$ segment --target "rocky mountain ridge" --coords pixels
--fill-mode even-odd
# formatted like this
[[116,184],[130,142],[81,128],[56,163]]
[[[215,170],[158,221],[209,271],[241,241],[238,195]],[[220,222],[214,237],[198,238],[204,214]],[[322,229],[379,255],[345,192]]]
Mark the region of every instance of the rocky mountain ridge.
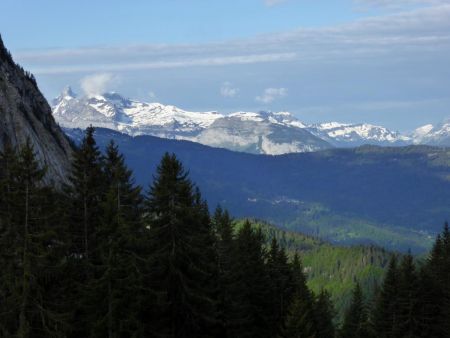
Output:
[[14,62],[11,55],[4,45],[0,36],[0,150],[4,147],[5,141],[18,148],[29,139],[33,146],[37,158],[47,169],[46,181],[53,181],[58,184],[67,181],[70,163],[72,148],[68,140],[55,121],[50,107],[38,87],[34,77]]
[[85,128],[90,125],[120,131],[131,136],[144,135],[150,135],[164,138],[188,140],[211,146],[252,153],[276,155],[293,152],[315,151],[330,148],[330,144],[308,131],[302,123],[289,113],[285,112],[241,112],[225,115],[215,112],[192,112],[183,110],[174,106],[157,103],[149,103],[126,99],[116,93],[107,93],[100,95],[77,97],[70,88],[66,88],[62,94],[53,101],[53,115],[60,125],[66,128]]
[[412,144],[422,144],[450,146],[450,123],[435,126],[427,126],[417,129],[413,134],[402,134],[384,127],[366,123],[350,124],[335,122],[308,124],[304,123],[288,112],[235,112],[225,115],[214,111],[208,112],[189,112],[174,106],[157,103],[149,103],[127,99],[116,93],[108,93],[92,96],[77,96],[68,86],[60,96],[53,101],[53,111],[55,118],[61,126],[68,128],[85,128],[90,125],[116,130],[132,136],[143,135],[150,135],[164,138],[188,140],[211,146],[250,153],[275,155],[288,153],[317,151],[334,147],[343,148],[360,146],[365,144],[387,146],[402,146]]

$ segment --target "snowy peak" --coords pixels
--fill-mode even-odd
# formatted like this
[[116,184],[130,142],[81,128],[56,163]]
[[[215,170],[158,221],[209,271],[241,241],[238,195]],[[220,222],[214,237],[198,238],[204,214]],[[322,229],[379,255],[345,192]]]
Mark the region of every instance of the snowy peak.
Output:
[[101,95],[77,97],[71,90],[65,90],[54,102],[53,110],[55,118],[65,128],[85,128],[90,125],[116,130],[132,135],[151,135],[165,138],[182,139],[189,140],[207,145],[252,153],[279,154],[294,152],[314,151],[331,147],[329,143],[313,135],[307,130],[305,125],[288,112],[238,112],[227,115],[223,115],[215,111],[205,112],[194,112],[183,110],[175,106],[129,100],[116,93],[106,93]]
[[206,113],[184,111],[174,106],[143,102],[127,99],[115,92],[100,95],[77,97],[71,92],[65,91],[53,101],[53,112],[56,119],[63,127],[72,128],[85,128],[90,125],[118,130],[133,135],[147,134],[169,138],[181,138],[194,135],[210,125],[217,119],[223,116],[215,112],[204,112]]
[[289,112],[269,112],[262,111],[258,112],[241,112],[231,113],[225,117],[233,119],[238,119],[242,121],[246,121],[263,122],[282,125],[287,126],[291,126],[299,128],[306,128],[307,126],[296,118]]
[[331,143],[337,146],[357,146],[365,144],[388,145],[398,145],[405,144],[409,141],[408,137],[404,136],[397,132],[392,131],[384,127],[364,123],[360,124],[346,124],[335,122],[327,122],[329,123],[316,124],[310,127],[311,132],[316,135],[328,140]]
[[53,100],[52,103],[53,106],[57,105],[62,102],[64,101],[68,101],[73,99],[76,98],[76,94],[75,94],[70,86],[66,86],[58,97]]
[[137,125],[156,125],[160,126],[173,125],[179,125],[189,129],[205,128],[212,124],[217,119],[222,117],[222,115],[216,112],[194,112],[186,111],[170,105],[165,105],[158,103],[147,103],[132,101],[133,105],[127,110],[127,114],[131,117]]
[[425,144],[439,146],[450,146],[450,119],[446,119],[441,123],[436,125],[428,124],[420,127],[415,130],[412,135],[415,144]]
[[332,147],[354,147],[366,144],[385,146],[419,143],[437,145],[450,145],[450,121],[446,121],[437,126],[427,125],[419,128],[412,134],[407,136],[380,126],[365,123],[355,124],[330,122],[307,125],[287,111],[276,112],[266,111],[253,112],[239,111],[224,115],[215,111],[203,112],[187,111],[171,105],[143,102],[126,98],[114,92],[90,96],[78,96],[67,86],[62,93],[53,101],[53,115],[61,126],[68,128],[85,128],[91,125],[115,130],[132,135],[151,135],[165,138],[189,140],[211,146],[252,153],[278,154],[315,151]]
[[434,126],[432,124],[428,124],[418,128],[413,132],[412,137],[415,139],[413,140],[419,141],[428,135],[433,130]]
[[336,122],[325,122],[327,123],[315,124],[311,126],[314,128],[318,128],[316,129],[324,131],[329,130],[333,130],[347,127],[352,125],[350,124],[348,124]]
[[63,90],[61,94],[62,97],[73,98],[77,97],[76,96],[76,94],[75,94],[70,86],[66,86]]
[[216,120],[213,124],[201,132],[194,140],[200,143],[242,152],[270,154],[274,155],[299,152],[308,152],[326,149],[331,147],[329,143],[313,135],[306,129],[304,124],[297,120],[294,116],[287,112],[261,112],[240,112],[232,113]]

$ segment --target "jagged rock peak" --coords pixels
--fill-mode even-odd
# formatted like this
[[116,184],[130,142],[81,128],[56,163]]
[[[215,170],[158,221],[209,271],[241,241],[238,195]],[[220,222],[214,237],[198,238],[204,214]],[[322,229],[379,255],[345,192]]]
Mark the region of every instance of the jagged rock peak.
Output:
[[70,86],[67,86],[63,89],[62,94],[62,95],[74,98],[78,96],[74,93],[74,92]]

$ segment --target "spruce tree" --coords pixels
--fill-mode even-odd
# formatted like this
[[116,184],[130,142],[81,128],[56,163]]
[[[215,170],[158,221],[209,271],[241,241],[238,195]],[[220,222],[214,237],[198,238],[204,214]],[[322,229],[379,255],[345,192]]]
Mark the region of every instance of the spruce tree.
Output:
[[157,297],[157,303],[149,312],[153,312],[154,318],[148,318],[151,323],[147,334],[154,334],[173,337],[210,337],[217,323],[214,298],[215,290],[212,285],[215,281],[215,258],[210,256],[214,251],[213,234],[206,205],[201,199],[199,192],[195,190],[182,165],[174,155],[165,154],[157,170],[157,174],[154,182],[151,186],[146,203],[147,223],[149,230],[149,237],[148,246],[151,251],[149,259],[150,276],[148,282]]
[[[33,148],[29,139],[20,149],[17,160],[13,160],[15,153],[8,149],[10,166],[6,171],[2,168],[2,189],[6,189],[7,193],[2,196],[3,202],[8,209],[6,222],[2,222],[2,231],[0,239],[2,254],[2,275],[0,284],[2,288],[2,331],[3,336],[35,337],[62,336],[65,323],[64,317],[60,314],[53,298],[58,282],[58,273],[60,266],[59,252],[60,242],[56,229],[56,218],[53,212],[54,194],[52,190],[43,186],[42,182],[46,171],[36,160]],[[6,159],[3,154],[2,160]]]
[[68,274],[73,277],[67,279],[67,311],[72,312],[73,331],[70,336],[76,337],[88,336],[92,322],[89,307],[91,299],[88,286],[94,277],[94,266],[99,264],[97,241],[101,219],[101,206],[105,193],[105,180],[102,168],[102,156],[94,138],[94,127],[88,127],[80,146],[74,152],[72,162],[72,168],[69,178],[70,184],[65,187],[66,198],[64,202],[66,211],[63,220],[67,227],[67,250],[66,254],[68,265]]
[[442,234],[438,235],[426,264],[421,273],[421,283],[420,287],[421,291],[421,308],[422,315],[420,318],[421,334],[431,334],[436,337],[448,337],[450,326],[448,322],[448,317],[450,314],[450,287],[448,284],[450,281],[450,233],[448,224],[446,221]]
[[292,263],[292,274],[293,282],[292,299],[287,316],[285,319],[285,326],[283,330],[283,337],[317,337],[316,312],[318,318],[324,315],[318,308],[317,312],[313,303],[313,296],[306,284],[306,277],[304,274],[302,264],[298,253],[295,253]]
[[447,333],[447,337],[450,336],[450,320],[449,322],[450,314],[450,231],[448,222],[445,222],[444,229],[442,233],[443,249],[443,254],[441,270],[442,277],[441,278],[441,283],[443,295],[442,296],[442,307],[441,314],[439,318],[439,323],[442,327],[442,331]]
[[91,332],[93,336],[118,337],[131,337],[141,330],[141,326],[137,321],[137,291],[141,286],[141,264],[139,258],[141,254],[139,250],[142,246],[141,241],[145,234],[140,218],[140,209],[142,200],[139,187],[135,186],[132,177],[132,173],[126,166],[123,156],[119,152],[117,146],[112,142],[107,146],[104,164],[104,173],[107,184],[104,200],[100,205],[101,211],[100,223],[96,231],[95,237],[97,238],[95,256],[99,258],[95,263],[93,276],[88,284],[87,296],[90,301],[91,322],[92,326]]
[[268,254],[268,260],[267,264],[271,283],[271,298],[272,308],[271,325],[272,335],[275,336],[279,335],[282,329],[288,311],[290,299],[292,298],[294,289],[292,273],[285,250],[279,247],[278,243],[275,237],[272,239]]
[[212,221],[216,235],[216,244],[218,263],[218,316],[221,327],[219,334],[220,337],[231,337],[231,329],[233,326],[233,289],[235,285],[235,281],[233,277],[233,268],[234,238],[232,224],[232,220],[227,211],[218,206],[213,214]]
[[73,236],[73,255],[82,258],[85,263],[86,269],[93,259],[92,254],[96,247],[95,238],[96,229],[99,225],[100,221],[100,204],[103,198],[105,186],[105,180],[102,170],[102,156],[94,138],[94,127],[88,127],[80,146],[74,153],[72,165],[72,171],[69,179],[71,184],[68,188],[68,193],[71,199],[70,218]]
[[368,315],[366,307],[364,301],[362,292],[360,284],[357,282],[353,290],[351,303],[345,314],[344,321],[340,332],[340,336],[344,338],[353,338],[368,337],[369,333],[368,324]]
[[234,303],[233,320],[234,325],[231,334],[232,337],[271,337],[271,320],[272,310],[269,272],[265,262],[266,258],[266,251],[264,248],[264,237],[260,229],[254,230],[250,222],[247,219],[244,224],[237,234],[234,255],[233,277],[236,282],[233,294]]
[[333,321],[335,314],[334,306],[330,294],[326,290],[322,289],[317,298],[314,305],[315,320],[316,328],[316,338],[320,338],[335,337],[335,327]]
[[443,337],[444,331],[437,324],[437,319],[441,317],[442,297],[442,291],[440,286],[428,264],[424,265],[419,272],[419,287],[418,292],[419,294],[417,307],[418,325],[417,329],[420,337]]
[[398,323],[398,304],[399,282],[399,274],[397,264],[397,258],[394,254],[390,260],[386,274],[380,291],[376,303],[374,318],[373,319],[377,334],[381,337],[397,337],[399,324]]
[[396,331],[403,337],[417,337],[419,319],[418,316],[419,307],[418,309],[419,292],[418,277],[416,273],[413,257],[409,253],[403,257],[403,258],[399,268],[398,302],[397,308],[398,316],[397,318],[398,322],[398,328]]

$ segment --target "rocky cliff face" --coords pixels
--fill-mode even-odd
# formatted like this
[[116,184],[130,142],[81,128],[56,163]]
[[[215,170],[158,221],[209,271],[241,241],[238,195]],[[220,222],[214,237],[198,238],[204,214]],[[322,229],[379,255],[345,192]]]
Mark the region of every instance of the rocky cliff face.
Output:
[[10,142],[13,146],[20,146],[29,138],[34,147],[38,160],[48,167],[46,180],[58,184],[66,182],[70,166],[71,146],[64,134],[54,120],[50,106],[39,90],[34,77],[29,73],[23,70],[19,65],[15,64],[10,54],[5,47],[0,36],[0,150],[6,142]]

